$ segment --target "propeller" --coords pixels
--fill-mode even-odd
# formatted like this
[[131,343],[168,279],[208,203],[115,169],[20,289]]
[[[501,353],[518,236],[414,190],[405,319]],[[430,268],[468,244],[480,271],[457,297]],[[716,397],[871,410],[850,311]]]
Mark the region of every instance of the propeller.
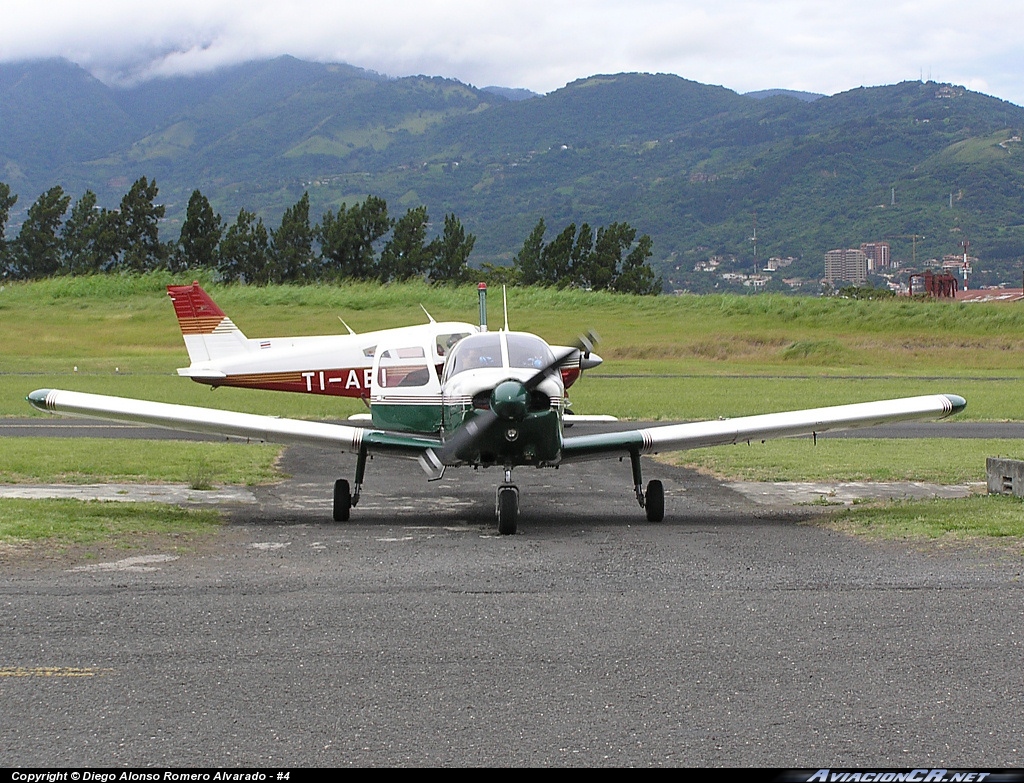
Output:
[[498,384],[491,392],[489,408],[481,411],[462,426],[458,428],[436,453],[431,455],[442,465],[471,457],[476,443],[485,438],[490,430],[497,424],[523,421],[526,415],[531,392],[557,370],[558,366],[576,351],[591,352],[599,337],[594,332],[589,331],[577,339],[569,351],[556,356],[527,380],[508,379]]

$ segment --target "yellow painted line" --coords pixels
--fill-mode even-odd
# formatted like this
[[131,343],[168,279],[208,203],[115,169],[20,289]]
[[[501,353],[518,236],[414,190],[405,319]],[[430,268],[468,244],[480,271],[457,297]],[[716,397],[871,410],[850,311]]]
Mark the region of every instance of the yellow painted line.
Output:
[[102,669],[91,667],[31,667],[9,666],[0,668],[0,677],[62,677],[66,678],[102,676],[113,671],[109,669]]

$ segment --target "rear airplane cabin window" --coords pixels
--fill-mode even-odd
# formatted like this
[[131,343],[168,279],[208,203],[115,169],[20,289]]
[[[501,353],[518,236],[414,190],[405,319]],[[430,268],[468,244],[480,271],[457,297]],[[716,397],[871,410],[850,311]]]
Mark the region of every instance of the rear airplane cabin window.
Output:
[[430,384],[432,368],[425,364],[386,366],[382,364],[379,369],[379,385],[383,388],[414,387],[420,387]]
[[428,385],[431,380],[432,367],[425,362],[425,352],[422,347],[413,346],[386,350],[379,359],[378,380],[379,386],[383,388],[420,387]]

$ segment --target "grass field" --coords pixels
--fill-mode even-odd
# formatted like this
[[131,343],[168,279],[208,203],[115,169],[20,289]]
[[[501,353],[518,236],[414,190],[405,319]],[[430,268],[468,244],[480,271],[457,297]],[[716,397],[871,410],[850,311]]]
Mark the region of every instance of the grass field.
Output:
[[185,483],[201,490],[218,484],[251,485],[269,482],[282,477],[274,466],[283,447],[269,444],[220,443],[80,438],[20,438],[3,438],[3,449],[0,455],[0,483],[56,483],[77,484],[103,482],[154,483]]
[[[585,329],[594,329],[603,337],[598,349],[606,361],[571,390],[577,410],[646,419],[684,419],[728,416],[933,392],[954,392],[969,399],[962,419],[1018,419],[1024,409],[1024,310],[1011,305],[972,305],[919,301],[855,301],[774,296],[648,297],[615,296],[596,292],[514,289],[508,293],[511,327],[536,332],[553,342],[566,342]],[[137,277],[64,278],[29,284],[7,284],[0,292],[0,330],[9,337],[0,352],[0,415],[32,415],[23,397],[34,388],[53,387],[309,418],[340,418],[363,409],[359,402],[314,396],[209,388],[175,377],[175,369],[189,363],[164,285],[183,281],[162,273]],[[476,321],[476,288],[433,288],[421,284],[276,287],[219,286],[205,282],[210,293],[248,336],[344,333],[339,316],[358,331],[424,322],[421,304],[436,318]],[[500,325],[500,293],[491,291],[491,326]]]
[[214,510],[194,510],[159,504],[61,500],[21,500],[5,499],[0,504],[0,542],[9,546],[44,543],[49,547],[55,546],[101,544],[133,549],[143,538],[160,537],[164,544],[169,536],[175,546],[188,546],[192,538],[213,532],[221,523],[220,514]]
[[[939,392],[956,393],[968,399],[968,408],[958,419],[1018,420],[1024,410],[1024,307],[902,300],[861,301],[773,296],[635,297],[576,291],[514,289],[508,295],[510,327],[540,334],[553,343],[566,342],[587,328],[602,335],[598,350],[606,361],[572,388],[573,409],[582,413],[610,413],[624,418],[673,420],[715,418]],[[335,420],[366,409],[356,400],[206,387],[176,377],[174,369],[189,363],[164,286],[190,279],[156,275],[59,279],[0,287],[0,329],[6,338],[0,351],[0,416],[37,415],[23,399],[34,388],[53,387],[286,416]],[[421,304],[438,320],[476,321],[476,287],[434,288],[422,284],[271,287],[220,286],[200,277],[205,287],[241,329],[254,338],[344,332],[339,316],[358,332],[424,322]],[[781,441],[758,447],[691,452],[674,458],[722,474],[778,478],[901,477],[940,481],[980,480],[986,455],[1023,456],[1014,442],[935,443],[823,440],[809,453],[807,441]],[[12,468],[16,450],[8,440],[2,447],[11,455],[0,469],[0,481],[91,480],[138,475],[140,480],[180,480],[185,466],[168,468],[154,446],[119,465],[89,455],[45,465],[53,444],[37,443],[37,455]],[[210,455],[184,460],[207,465],[215,480],[238,484],[273,472],[266,462],[250,463],[231,448],[226,466]],[[500,326],[500,292],[490,291],[491,327]],[[977,505],[969,513],[990,516],[994,507]]]

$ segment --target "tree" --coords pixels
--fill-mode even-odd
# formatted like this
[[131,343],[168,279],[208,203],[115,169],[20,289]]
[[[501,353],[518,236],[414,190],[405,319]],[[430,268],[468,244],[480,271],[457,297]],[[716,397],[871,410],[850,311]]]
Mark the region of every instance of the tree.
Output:
[[653,243],[649,235],[644,234],[638,241],[620,265],[618,274],[611,287],[615,292],[645,295],[657,295],[661,292],[663,284],[662,278],[656,278],[646,261],[653,253],[652,249]]
[[6,276],[8,271],[8,265],[9,261],[8,252],[8,244],[5,238],[5,232],[6,226],[9,216],[10,209],[17,202],[18,196],[11,194],[10,187],[6,183],[0,182],[0,276]]
[[590,287],[590,271],[594,249],[594,239],[592,230],[588,223],[583,223],[580,228],[570,258],[572,284],[581,287]]
[[309,221],[309,195],[306,191],[296,204],[285,211],[279,229],[272,232],[270,251],[275,273],[274,282],[297,282],[305,280],[310,276],[313,258],[312,245],[314,235]]
[[388,216],[386,200],[371,195],[363,202],[347,209],[343,203],[336,216],[329,209],[323,216],[321,222],[315,227],[315,236],[320,242],[325,271],[343,278],[366,280],[376,277],[374,244],[390,231],[394,223]]
[[588,283],[593,290],[607,290],[612,289],[620,271],[623,253],[633,242],[636,231],[624,223],[614,223],[609,226],[599,228],[588,274]]
[[97,273],[113,267],[118,260],[122,244],[119,213],[98,207],[96,194],[88,189],[72,208],[69,216],[62,229],[62,257],[61,272],[72,275]]
[[219,264],[218,269],[226,281],[239,281],[255,284],[267,284],[273,277],[270,265],[268,233],[261,219],[257,219],[255,214],[242,209],[235,223],[228,228],[219,248]]
[[31,206],[17,238],[13,241],[11,252],[14,276],[25,279],[36,279],[51,276],[61,267],[61,243],[58,232],[71,199],[60,186],[55,186],[41,195]]
[[150,183],[146,177],[142,177],[134,183],[129,191],[122,199],[120,207],[120,222],[124,251],[120,266],[133,271],[148,271],[159,268],[165,264],[169,253],[168,248],[159,241],[158,223],[165,215],[165,206],[154,204],[158,191],[155,181]]
[[575,245],[576,229],[575,224],[570,224],[550,243],[543,248],[537,282],[541,285],[548,286],[567,287],[572,281],[572,258]]
[[513,259],[513,266],[517,270],[520,281],[525,285],[532,285],[540,282],[541,255],[544,248],[543,238],[546,231],[544,219],[540,218],[519,252]]
[[182,226],[178,242],[170,261],[171,271],[180,271],[192,268],[200,268],[215,269],[218,261],[217,252],[224,230],[221,216],[215,213],[208,199],[198,190],[193,190],[187,207],[186,218]]
[[468,260],[477,239],[473,234],[467,235],[461,223],[453,213],[445,216],[444,232],[436,245],[436,253],[429,271],[429,276],[432,282],[442,282],[455,285],[466,281],[469,276]]
[[655,294],[661,292],[662,282],[647,265],[647,260],[652,254],[652,240],[646,235],[635,241],[636,230],[626,223],[616,223],[598,229],[596,239],[590,226],[584,223],[577,232],[575,224],[570,224],[549,244],[543,243],[544,223],[541,218],[514,261],[522,283],[563,287],[570,285],[628,293]]
[[392,280],[405,281],[425,274],[432,264],[437,252],[436,243],[425,244],[428,220],[428,214],[425,206],[408,209],[406,214],[396,222],[391,237],[383,248],[381,255],[379,273],[380,279],[385,282]]

